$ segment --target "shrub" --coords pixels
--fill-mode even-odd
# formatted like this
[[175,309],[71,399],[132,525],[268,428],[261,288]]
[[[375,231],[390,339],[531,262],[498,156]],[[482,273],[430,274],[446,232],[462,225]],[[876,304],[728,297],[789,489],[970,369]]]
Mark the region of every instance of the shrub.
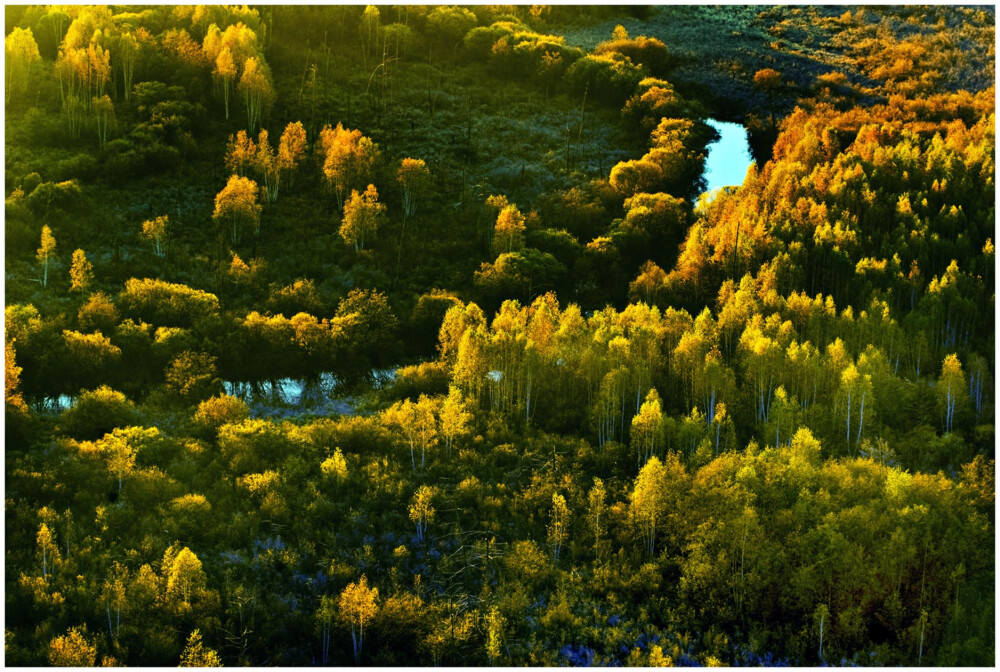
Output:
[[620,105],[634,92],[636,87],[643,77],[642,70],[636,66],[626,57],[619,54],[609,54],[605,55],[586,55],[575,62],[566,71],[566,80],[571,91],[581,96],[586,89],[589,96],[609,104]]
[[107,295],[102,292],[95,292],[89,296],[78,312],[78,322],[81,329],[85,331],[100,330],[109,333],[113,332],[118,322],[118,313],[113,303]]
[[53,207],[70,213],[82,204],[82,193],[78,183],[74,180],[60,182],[44,182],[40,184],[27,196],[26,201],[29,208],[37,214],[48,214]]
[[396,399],[411,398],[415,399],[422,394],[430,396],[447,394],[450,377],[449,367],[446,362],[436,361],[398,368],[396,372],[396,378],[391,389],[392,398]]
[[451,48],[457,45],[470,30],[476,26],[477,22],[475,14],[465,8],[453,6],[439,6],[432,10],[427,18],[426,31],[431,38],[437,40],[444,48]]
[[207,353],[187,351],[181,353],[172,360],[165,372],[166,388],[185,401],[192,402],[205,399],[220,391],[221,382],[217,376],[215,364],[216,359]]
[[463,43],[467,54],[475,60],[484,61],[490,58],[495,43],[501,39],[513,35],[513,30],[506,26],[494,24],[490,26],[482,26],[471,29],[465,36]]
[[687,117],[691,112],[691,105],[674,90],[673,86],[666,81],[652,78],[647,78],[639,82],[639,90],[628,101],[622,111],[623,118],[630,123],[638,125],[644,130],[649,131],[655,128],[661,118],[666,117]]
[[655,38],[641,36],[634,38],[614,39],[598,44],[594,51],[596,55],[619,54],[628,58],[638,66],[644,66],[651,74],[658,75],[663,73],[669,66],[669,58],[667,48],[663,42]]
[[199,404],[193,418],[193,422],[203,430],[208,430],[213,433],[221,426],[227,424],[237,424],[249,418],[249,410],[246,403],[240,399],[226,394],[222,394],[207,399]]
[[314,281],[310,279],[299,279],[292,284],[272,291],[267,302],[267,308],[275,314],[279,313],[290,316],[303,312],[318,316],[327,315],[327,308],[326,303],[316,289]]
[[433,350],[442,321],[448,309],[455,305],[461,305],[460,299],[448,290],[435,289],[420,296],[409,320],[411,329],[408,341],[419,346],[419,350]]
[[268,420],[247,419],[237,424],[227,424],[220,427],[218,434],[218,443],[221,455],[235,473],[242,474],[264,471],[268,467],[275,465],[291,451],[293,443],[280,426]]
[[60,419],[60,430],[65,434],[81,440],[93,440],[111,432],[116,428],[129,426],[137,420],[134,404],[122,393],[104,385],[94,390],[83,391],[70,408],[63,413]]
[[219,310],[219,302],[214,294],[191,288],[182,284],[174,284],[155,279],[141,279],[131,278],[126,283],[125,290],[119,295],[119,304],[126,315],[154,324],[187,327],[210,315],[217,314]]

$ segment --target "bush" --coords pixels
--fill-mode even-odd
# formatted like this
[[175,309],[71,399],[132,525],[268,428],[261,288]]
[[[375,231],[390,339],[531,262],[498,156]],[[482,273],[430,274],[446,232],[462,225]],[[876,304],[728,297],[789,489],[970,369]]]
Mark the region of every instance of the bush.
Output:
[[26,198],[27,205],[35,214],[47,215],[53,207],[66,212],[72,212],[80,207],[82,200],[82,193],[77,182],[73,180],[59,182],[44,182],[38,185]]
[[429,37],[436,40],[445,48],[454,48],[470,30],[476,26],[477,22],[475,14],[465,8],[453,6],[439,6],[432,10],[427,18],[426,31]]
[[140,136],[134,139],[119,138],[108,142],[105,148],[103,162],[107,177],[125,180],[130,180],[156,174],[166,173],[178,167],[181,161],[180,151],[174,147],[162,143],[147,136]]
[[56,163],[53,171],[55,179],[64,180],[78,179],[86,181],[90,180],[97,176],[99,169],[99,165],[92,155],[88,154],[80,154],[70,158],[62,160]]
[[153,324],[187,327],[208,316],[218,314],[219,304],[217,297],[213,294],[192,288],[182,284],[174,284],[155,279],[141,279],[131,278],[126,283],[125,290],[119,295],[119,304],[126,315]]
[[113,333],[118,322],[118,314],[114,304],[107,295],[102,292],[95,292],[89,296],[78,312],[78,322],[81,330],[88,332],[98,330],[108,333]]
[[246,403],[235,397],[223,394],[210,398],[200,403],[193,417],[193,422],[201,429],[214,434],[223,424],[238,424],[249,418],[249,410]]
[[407,342],[415,346],[414,350],[420,352],[432,352],[437,340],[437,336],[443,319],[448,309],[455,305],[462,305],[460,299],[453,293],[446,290],[436,289],[420,296],[416,306],[410,316],[410,333]]
[[447,394],[450,377],[449,365],[442,361],[435,361],[399,368],[396,372],[396,378],[391,388],[390,393],[392,399],[397,400],[405,398],[417,399],[422,393],[431,396]]
[[95,440],[117,428],[129,426],[137,420],[134,404],[122,393],[104,385],[94,390],[83,391],[70,408],[63,413],[60,419],[59,428],[62,433],[81,440]]
[[494,24],[490,26],[475,27],[466,34],[463,41],[466,52],[471,58],[481,61],[487,61],[492,54],[493,46],[499,39],[513,35],[513,30],[506,26]]
[[218,434],[218,444],[222,458],[228,463],[230,469],[239,474],[264,471],[267,467],[273,467],[292,451],[292,442],[279,425],[267,420],[256,420],[248,419],[238,424],[227,424],[220,427]]
[[165,371],[166,388],[186,402],[195,402],[209,398],[212,394],[220,392],[221,382],[216,374],[215,358],[206,353],[187,351],[181,353],[172,360]]
[[669,58],[667,49],[664,43],[658,39],[641,36],[635,38],[615,39],[598,44],[594,51],[596,55],[615,54],[620,54],[628,58],[638,66],[644,66],[647,71],[655,75],[662,74],[669,66]]
[[608,54],[606,55],[586,55],[571,65],[566,72],[566,82],[573,93],[581,96],[586,89],[589,96],[610,104],[618,106],[630,97],[643,77],[642,70],[636,66],[626,57],[619,54]]
[[382,29],[386,45],[390,45],[394,53],[397,48],[400,56],[405,56],[416,44],[416,37],[412,29],[407,25],[400,23],[393,23],[385,25]]
[[267,302],[267,307],[271,312],[276,314],[280,313],[290,317],[298,313],[303,312],[322,317],[328,313],[327,305],[316,289],[314,281],[310,279],[299,279],[292,284],[272,291]]
[[502,298],[513,297],[529,302],[533,296],[552,289],[565,273],[566,268],[549,253],[543,253],[529,247],[520,251],[500,254],[493,264],[484,262],[474,276],[475,286],[485,300],[499,302]]
[[655,128],[662,117],[686,117],[691,115],[693,106],[676,92],[671,84],[665,81],[652,78],[647,78],[639,82],[639,91],[629,99],[622,111],[623,118],[631,124],[637,125],[647,132]]
[[20,186],[25,194],[29,194],[42,183],[42,178],[38,172],[32,172],[23,177]]

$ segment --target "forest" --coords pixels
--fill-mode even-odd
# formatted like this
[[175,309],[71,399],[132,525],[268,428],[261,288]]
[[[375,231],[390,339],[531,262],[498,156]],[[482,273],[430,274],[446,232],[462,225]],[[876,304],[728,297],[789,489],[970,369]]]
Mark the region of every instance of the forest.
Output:
[[[12,6],[5,6],[5,664],[13,666],[993,666],[995,662],[995,11],[993,6],[434,6]],[[705,161],[718,142],[717,121],[744,127],[753,161],[741,184],[708,187]]]

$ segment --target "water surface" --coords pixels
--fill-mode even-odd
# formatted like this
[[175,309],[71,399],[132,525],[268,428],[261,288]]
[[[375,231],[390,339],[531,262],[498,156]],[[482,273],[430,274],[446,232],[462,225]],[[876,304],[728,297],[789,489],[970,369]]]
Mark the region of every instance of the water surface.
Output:
[[713,127],[721,136],[718,141],[709,145],[704,174],[707,184],[707,191],[712,191],[722,187],[742,185],[748,168],[754,163],[750,153],[746,129],[739,124],[711,119],[706,119],[706,123]]

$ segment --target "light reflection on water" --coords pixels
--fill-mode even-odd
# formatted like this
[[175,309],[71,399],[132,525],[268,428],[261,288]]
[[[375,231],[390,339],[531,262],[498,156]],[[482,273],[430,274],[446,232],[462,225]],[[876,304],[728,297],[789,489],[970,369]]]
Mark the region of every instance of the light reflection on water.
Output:
[[711,119],[705,119],[706,123],[713,127],[721,137],[718,141],[709,145],[704,174],[707,184],[707,191],[712,191],[721,187],[742,185],[747,171],[754,162],[750,153],[746,129],[739,124]]

